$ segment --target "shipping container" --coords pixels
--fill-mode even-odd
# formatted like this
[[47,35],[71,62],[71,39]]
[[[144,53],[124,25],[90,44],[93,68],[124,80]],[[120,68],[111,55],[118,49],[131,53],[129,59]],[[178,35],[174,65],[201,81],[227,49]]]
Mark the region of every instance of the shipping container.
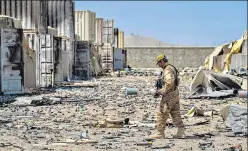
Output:
[[119,35],[118,37],[119,31],[119,29],[118,28],[114,28],[114,47],[117,48],[118,48],[119,43],[118,45],[119,39],[118,41]]
[[74,17],[75,4],[73,0],[59,1],[37,0],[8,1],[4,0],[2,2],[1,0],[0,11],[1,15],[5,15],[9,16],[14,17],[21,20],[22,22],[23,29],[37,29],[42,33],[46,33],[47,29],[47,25],[58,29],[58,35],[62,36],[66,36],[73,39],[75,38]]
[[71,0],[68,0],[64,1],[48,1],[48,11],[47,22],[47,26],[50,26],[57,29],[58,31],[58,36],[64,36],[69,37],[73,39],[75,38],[74,31],[74,2]]
[[97,13],[86,10],[88,11],[75,11],[75,33],[80,36],[80,40],[85,41],[90,41],[94,42],[95,40],[95,29],[96,23],[95,25],[96,19],[96,14]]
[[110,43],[112,46],[114,43],[114,21],[112,20],[103,20],[103,24],[102,35],[102,42],[105,43]]
[[24,50],[25,52],[23,53],[24,57],[24,65],[25,63],[24,71],[25,83],[25,87],[46,87],[53,86],[54,84],[54,52],[53,41],[54,36],[45,34],[38,35],[35,33],[31,31],[25,30],[24,33],[26,42],[24,46]]
[[124,32],[122,31],[120,31],[118,35],[118,48],[124,49]]
[[73,77],[73,68],[75,64],[74,65],[75,61],[75,41],[70,39],[69,40],[67,43],[67,47],[69,59],[69,75],[68,79],[69,78],[68,80],[70,81]]
[[24,44],[23,48],[24,50],[23,54],[24,62],[24,87],[31,88],[37,87],[36,86],[36,81],[38,73],[38,69],[35,69],[39,67],[35,59],[39,57],[40,44],[39,46],[39,38],[37,34],[33,32],[26,32],[28,31],[24,32]]
[[247,66],[247,54],[244,54],[240,53],[238,54],[233,54],[231,58],[231,62],[230,69],[233,69],[237,70],[241,67]]
[[24,76],[23,59],[22,55],[23,51],[22,45],[23,39],[23,30],[21,29],[8,29],[0,28],[0,55],[1,59],[0,66],[0,79],[1,77],[0,83],[0,87],[1,93],[6,94],[14,94],[23,93],[24,91],[24,86],[23,88],[24,82]]
[[39,82],[39,86],[42,87],[46,87],[53,86],[54,84],[54,54],[53,49],[54,51],[53,44],[53,37],[52,35],[48,35],[44,34],[40,36],[40,47],[41,47],[40,51],[39,64],[40,68],[39,77],[40,75]]
[[102,44],[102,36],[103,22],[103,18],[96,18],[96,35],[95,42],[98,44]]
[[22,21],[22,25],[23,29],[38,29],[41,33],[45,33],[47,29],[46,30],[47,24],[47,0],[40,1],[38,0],[30,0],[14,1],[5,0],[1,1],[1,12],[0,10],[1,15],[5,15],[13,17],[18,19]]
[[127,50],[125,49],[122,50],[123,63],[123,67],[126,68],[127,66]]
[[75,76],[81,79],[89,79],[91,74],[90,67],[91,69],[90,58],[90,43],[87,41],[76,41],[76,45],[75,58]]
[[124,64],[123,66],[124,63],[123,56],[122,52],[123,54],[123,49],[117,48],[115,48],[114,51],[114,68],[115,72],[117,70],[123,70],[124,68]]
[[102,47],[101,58],[102,66],[105,71],[113,71],[114,69],[113,59],[114,57],[113,58],[114,51],[114,47],[111,47],[113,46],[109,43],[104,43],[104,45]]

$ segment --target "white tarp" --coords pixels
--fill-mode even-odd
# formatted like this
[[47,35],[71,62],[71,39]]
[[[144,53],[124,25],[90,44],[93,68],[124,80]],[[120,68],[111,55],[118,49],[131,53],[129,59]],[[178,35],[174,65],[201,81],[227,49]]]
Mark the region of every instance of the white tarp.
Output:
[[200,69],[197,73],[193,80],[193,81],[190,86],[190,93],[189,98],[193,98],[210,97],[223,97],[227,96],[234,95],[234,90],[238,90],[241,89],[242,82],[242,78],[239,78],[231,75],[225,74],[215,73],[211,71],[207,71],[202,69]]

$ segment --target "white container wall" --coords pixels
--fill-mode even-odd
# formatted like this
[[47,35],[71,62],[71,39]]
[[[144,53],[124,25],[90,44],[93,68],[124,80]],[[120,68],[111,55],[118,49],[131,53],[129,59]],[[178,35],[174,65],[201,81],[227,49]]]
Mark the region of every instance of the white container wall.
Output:
[[48,1],[48,13],[47,20],[48,26],[50,26],[57,29],[58,31],[58,36],[66,36],[74,39],[74,2],[71,0],[67,0],[65,1]]
[[51,35],[46,35],[44,34],[40,36],[40,49],[39,64],[39,76],[40,76],[38,80],[38,85],[41,87],[46,87],[53,86],[54,84],[54,63],[53,40],[53,36]]
[[53,40],[53,36],[44,34],[40,35],[31,32],[25,31],[25,38],[27,43],[25,43],[24,50],[25,52],[23,53],[24,57],[24,61],[25,87],[44,87],[53,86],[54,84],[54,53]]
[[25,39],[23,56],[24,60],[24,87],[31,88],[37,87],[36,86],[36,78],[37,80],[36,74],[38,74],[38,70],[35,69],[39,67],[35,59],[39,57],[40,44],[39,46],[39,38],[37,34],[35,33],[24,33],[24,37]]
[[23,31],[20,29],[5,29],[1,28],[0,31],[0,35],[1,39],[0,44],[0,54],[1,58],[0,67],[0,73],[1,78],[0,85],[1,92],[4,94],[15,94],[22,93],[24,92],[23,81],[24,74],[23,73],[23,60],[22,55],[23,51],[22,46],[22,42]]
[[121,30],[118,34],[118,48],[120,48],[124,49],[124,32],[122,31]]
[[29,0],[15,1],[6,0],[2,0],[0,4],[0,11],[1,15],[5,15],[13,17],[18,19],[22,21],[22,25],[23,29],[39,29],[41,33],[42,32],[44,33],[46,32],[47,24],[47,1],[45,0],[42,1],[38,0],[33,1]]
[[80,36],[80,40],[85,41],[90,41],[94,42],[95,40],[95,30],[96,14],[95,12],[87,11],[75,11],[75,33]]
[[61,44],[62,52],[62,58],[63,62],[62,60],[63,72],[63,81],[67,81],[68,77],[70,76],[69,71],[69,63],[70,65],[69,60],[70,60],[69,57],[69,53],[67,48],[68,42],[66,42],[70,40],[66,39],[62,39],[62,46]]
[[54,83],[59,83],[63,82],[63,68],[62,53],[62,38],[58,37],[54,37],[54,42],[53,40],[54,46]]
[[102,36],[102,42],[105,43],[110,43],[112,46],[114,43],[114,21],[112,20],[104,20],[103,23],[103,30],[102,28],[103,32],[102,30],[103,35]]
[[102,44],[102,36],[103,22],[103,18],[96,18],[96,35],[95,42],[98,44]]

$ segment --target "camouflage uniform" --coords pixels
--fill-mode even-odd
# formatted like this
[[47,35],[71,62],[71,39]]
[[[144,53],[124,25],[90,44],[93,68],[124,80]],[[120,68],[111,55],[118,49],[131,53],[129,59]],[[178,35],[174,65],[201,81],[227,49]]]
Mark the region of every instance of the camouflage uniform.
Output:
[[184,135],[184,125],[181,117],[180,110],[179,97],[179,93],[178,89],[175,85],[175,79],[176,71],[173,66],[172,66],[167,63],[166,62],[165,68],[164,68],[162,77],[163,83],[164,84],[162,90],[161,88],[162,95],[162,99],[160,103],[159,110],[157,114],[157,128],[159,132],[159,136],[157,135],[152,136],[150,137],[154,137],[161,136],[162,138],[166,137],[164,135],[164,131],[166,126],[166,122],[169,117],[169,113],[171,115],[173,122],[179,129],[179,130],[176,136],[173,137],[176,137],[181,134]]

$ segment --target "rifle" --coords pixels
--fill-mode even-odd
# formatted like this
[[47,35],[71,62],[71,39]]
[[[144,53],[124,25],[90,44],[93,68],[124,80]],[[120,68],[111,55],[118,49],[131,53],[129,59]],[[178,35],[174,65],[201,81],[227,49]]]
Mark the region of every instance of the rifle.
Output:
[[154,96],[154,98],[155,98],[159,97],[158,93],[157,93],[160,88],[161,90],[163,86],[162,75],[162,71],[161,73],[157,80],[156,81],[155,88],[156,86],[156,92]]

